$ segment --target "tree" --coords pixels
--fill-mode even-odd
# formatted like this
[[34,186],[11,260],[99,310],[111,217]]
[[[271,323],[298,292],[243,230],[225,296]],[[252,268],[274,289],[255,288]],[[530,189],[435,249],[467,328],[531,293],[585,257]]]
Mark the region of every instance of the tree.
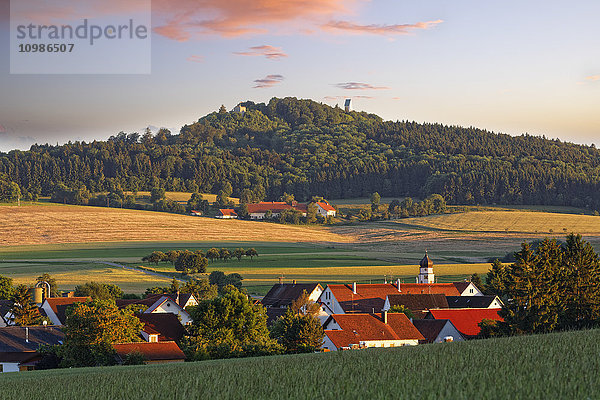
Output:
[[165,257],[173,266],[175,263],[175,262],[181,253],[181,251],[177,250],[170,250],[165,253],[166,257]]
[[12,298],[14,291],[12,278],[7,277],[0,275],[0,300],[8,300]]
[[393,313],[402,313],[406,315],[409,319],[414,317],[413,311],[404,305],[393,305],[388,311],[388,312]]
[[210,284],[208,279],[192,279],[179,288],[181,293],[190,293],[194,295],[198,301],[203,300],[210,300],[215,298],[218,294],[218,285]]
[[508,272],[504,265],[500,262],[501,261],[497,259],[492,263],[491,267],[486,276],[486,281],[484,293],[501,297],[505,295],[507,289],[508,279]]
[[157,265],[161,262],[170,260],[168,256],[164,253],[161,251],[154,251],[148,256],[146,256],[142,258],[143,263],[144,262],[148,262],[153,263]]
[[[49,275],[48,273],[44,273],[35,280],[38,282],[47,282],[50,286],[50,290],[49,297],[58,297],[58,289],[57,291],[58,286],[56,280]],[[46,290],[46,288],[44,285],[44,290]]]
[[220,253],[219,249],[215,248],[212,248],[207,251],[207,255],[206,255],[209,260],[213,262],[218,259],[219,259],[220,255]]
[[228,275],[220,271],[213,271],[209,276],[209,283],[218,287],[220,292],[230,285],[238,289],[242,289],[242,283],[243,277],[237,273],[233,273]]
[[295,201],[295,196],[292,194],[291,194],[284,192],[284,193],[281,197],[280,195],[279,201],[284,202],[290,205]]
[[241,357],[272,354],[280,352],[280,348],[274,340],[270,338],[266,323],[266,313],[263,306],[255,303],[245,294],[234,288],[230,288],[220,297],[210,300],[202,301],[190,311],[193,321],[187,330],[191,333],[182,340],[182,347],[188,359],[193,360],[199,360],[209,358],[222,358]]
[[319,321],[315,316],[296,313],[289,307],[283,316],[275,322],[271,331],[271,335],[284,347],[287,353],[298,353],[313,352],[319,349],[323,343],[324,331]]
[[317,222],[317,207],[315,203],[309,203],[307,207],[307,214],[306,221],[308,224],[312,224]]
[[150,197],[150,201],[153,203],[163,199],[165,198],[165,189],[160,187],[153,187],[151,191]]
[[256,256],[258,257],[258,253],[256,249],[255,248],[251,248],[247,250],[246,251],[246,256],[249,256],[253,261],[253,257]]
[[208,260],[200,253],[192,252],[187,250],[180,253],[175,262],[174,266],[177,271],[181,271],[185,274],[194,273],[204,273],[208,264]]
[[226,248],[223,248],[219,250],[219,258],[222,260],[226,261],[230,259],[231,259],[232,256],[230,251]]
[[372,212],[376,212],[380,209],[379,208],[381,197],[378,192],[374,192],[371,196],[370,201],[371,199],[371,208]]
[[92,281],[75,287],[75,295],[81,297],[90,297],[94,300],[113,300],[121,298],[123,295],[122,291],[117,285],[94,282]]
[[15,325],[22,326],[28,326],[37,324],[41,322],[41,316],[37,307],[32,302],[30,293],[28,287],[22,284],[15,287],[11,300],[14,302],[11,310],[12,317],[12,321]]
[[199,193],[196,192],[191,195],[190,201],[189,199],[186,206],[186,211],[188,214],[192,212],[192,210],[197,211],[201,211],[205,214],[209,209],[209,202],[203,198],[203,196]]
[[251,203],[254,201],[254,193],[249,189],[245,189],[241,192],[239,202],[240,200],[240,205]]
[[21,194],[20,188],[17,183],[1,179],[2,178],[0,175],[0,202],[11,202],[16,201],[20,198]]
[[471,276],[470,281],[472,283],[482,292],[486,291],[485,290],[485,286],[482,282],[481,278],[477,273],[473,273]]
[[239,260],[237,261],[241,261],[241,259],[245,254],[245,250],[242,248],[236,248],[233,253],[233,256]]

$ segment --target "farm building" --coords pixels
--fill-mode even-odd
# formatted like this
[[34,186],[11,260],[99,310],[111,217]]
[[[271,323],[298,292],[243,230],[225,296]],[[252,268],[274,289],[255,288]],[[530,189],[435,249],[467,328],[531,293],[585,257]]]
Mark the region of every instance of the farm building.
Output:
[[442,319],[448,319],[465,338],[473,338],[478,336],[481,330],[478,324],[485,319],[501,321],[502,319],[498,313],[499,309],[492,309],[486,308],[484,309],[469,308],[465,309],[446,309],[430,310],[424,319],[433,319],[437,320]]
[[317,212],[317,214],[322,216],[325,218],[331,216],[331,217],[335,217],[337,212],[336,209],[329,204],[325,202],[316,202]]
[[389,311],[391,307],[398,306],[403,306],[409,309],[413,314],[415,318],[423,318],[429,309],[448,308],[448,303],[444,294],[389,294],[386,298],[383,308],[384,311]]
[[[129,300],[120,299],[116,300],[116,303],[119,308],[124,308],[133,304],[137,304],[144,305],[148,307],[144,312],[144,314],[149,314],[172,313],[179,317],[183,325],[189,325],[192,321],[190,316],[184,309],[184,307],[179,305],[177,301],[177,296],[172,297],[168,295],[162,295],[153,295],[141,300],[137,299]],[[181,297],[179,297],[179,301],[182,301]]]
[[176,314],[168,313],[143,313],[137,316],[144,325],[141,335],[146,342],[154,342],[173,341],[177,342],[181,340],[186,333],[186,331]]
[[248,213],[251,219],[259,220],[264,219],[266,214],[270,212],[272,217],[276,217],[280,215],[284,210],[296,210],[301,212],[304,218],[307,214],[307,204],[301,204],[295,201],[294,201],[289,204],[285,202],[263,202],[257,203],[247,204]]
[[379,315],[373,314],[353,314],[331,315],[323,325],[325,335],[323,348],[330,351],[335,351],[341,349],[348,349],[378,347],[396,347],[414,345],[418,345],[420,341],[425,340],[424,336],[420,333],[405,315],[401,313],[390,313],[384,312]]
[[146,342],[138,342],[134,343],[112,344],[117,354],[117,357],[120,363],[124,362],[129,354],[138,353],[142,355],[145,359],[146,364],[171,363],[176,362],[184,362],[186,358],[184,354],[175,342],[160,342],[156,343]]
[[441,320],[433,319],[422,319],[416,320],[416,319],[412,321],[413,324],[426,339],[421,343],[439,343],[455,341],[463,341],[464,339],[463,335],[457,330],[450,320],[439,319]]
[[305,290],[308,295],[310,301],[317,302],[323,290],[322,286],[317,283],[299,284],[294,281],[291,283],[285,283],[281,282],[273,286],[261,301],[267,312],[268,322],[270,324],[285,313],[288,307],[301,296]]
[[66,309],[76,303],[81,303],[90,301],[91,297],[60,297],[52,298],[50,297],[45,299],[40,308],[40,313],[48,317],[51,321],[53,325],[64,325],[66,318]]
[[234,209],[219,209],[215,217],[215,218],[222,219],[236,219],[239,217],[238,216]]
[[41,358],[41,356],[37,351],[41,345],[56,345],[61,344],[64,340],[64,335],[61,330],[54,327],[22,327],[13,326],[9,327],[0,328],[0,372],[13,372],[33,370]]
[[191,210],[190,215],[195,216],[202,216],[203,214],[203,212],[198,210]]
[[[489,296],[486,295],[482,296],[450,296],[446,297],[449,308],[495,308],[497,309],[502,308],[503,303],[498,296]],[[445,308],[443,307],[431,307],[434,308]]]

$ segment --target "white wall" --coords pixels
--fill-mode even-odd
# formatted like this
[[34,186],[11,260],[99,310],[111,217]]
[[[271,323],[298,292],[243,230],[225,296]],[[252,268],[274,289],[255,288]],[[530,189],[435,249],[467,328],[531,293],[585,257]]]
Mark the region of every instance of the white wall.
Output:
[[18,363],[1,363],[2,367],[3,367],[2,372],[19,372],[19,368]]
[[444,338],[448,336],[452,336],[453,337],[453,341],[463,341],[464,339],[460,333],[449,320],[440,332],[438,336],[434,341],[436,343],[440,343],[444,342]]

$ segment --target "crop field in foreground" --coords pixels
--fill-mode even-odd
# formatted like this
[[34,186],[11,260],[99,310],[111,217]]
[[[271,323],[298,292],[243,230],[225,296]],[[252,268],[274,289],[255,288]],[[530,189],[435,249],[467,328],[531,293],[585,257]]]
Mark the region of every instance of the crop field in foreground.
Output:
[[543,335],[426,345],[391,349],[382,349],[197,362],[193,363],[39,371],[0,374],[0,380],[5,398],[84,399],[163,399],[184,400],[200,398],[226,399],[396,399],[400,398],[413,399],[589,399],[598,397],[600,382],[598,354],[600,350],[600,329]]

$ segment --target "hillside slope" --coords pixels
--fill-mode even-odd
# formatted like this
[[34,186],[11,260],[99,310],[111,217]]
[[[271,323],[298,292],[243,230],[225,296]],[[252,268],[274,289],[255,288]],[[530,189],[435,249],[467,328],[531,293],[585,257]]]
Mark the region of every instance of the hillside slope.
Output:
[[363,197],[377,191],[383,196],[406,196],[423,197],[435,193],[443,195],[450,204],[553,204],[600,209],[600,152],[597,148],[526,135],[514,137],[473,128],[404,122],[385,121],[373,114],[348,112],[309,100],[273,98],[268,104],[244,103],[249,110],[243,114],[221,111],[208,114],[192,124],[183,126],[178,136],[162,129],[156,136],[120,133],[105,142],[71,143],[62,146],[36,145],[26,152],[16,151],[0,155],[0,176],[19,184],[22,192],[50,194],[59,183],[78,188],[83,185],[92,192],[116,190],[148,190],[158,185],[170,191],[196,191],[215,193],[231,184],[234,196],[239,197],[246,188],[252,200],[275,199],[285,192],[293,193],[299,201],[317,194],[332,199]]
[[596,398],[600,392],[600,376],[597,372],[600,330],[543,335],[417,346],[413,348],[379,349],[330,353],[230,360],[164,365],[61,370],[0,374],[5,398],[98,399],[162,399],[185,400],[198,398],[229,399],[411,399],[531,399],[553,398],[576,399]]

